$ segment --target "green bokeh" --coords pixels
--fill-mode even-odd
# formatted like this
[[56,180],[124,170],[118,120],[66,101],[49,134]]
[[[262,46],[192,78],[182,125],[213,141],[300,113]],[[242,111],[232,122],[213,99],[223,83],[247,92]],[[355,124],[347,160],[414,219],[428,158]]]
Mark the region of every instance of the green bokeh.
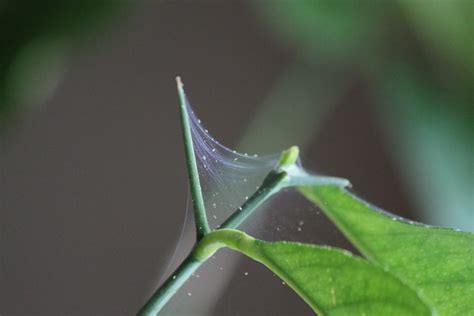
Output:
[[23,1],[7,0],[0,3],[0,36],[1,40],[0,49],[0,127],[4,125],[7,119],[19,111],[21,107],[37,103],[53,89],[64,66],[65,59],[71,52],[73,48],[77,48],[89,34],[104,25],[109,18],[117,14],[120,8],[124,8],[127,2],[123,0],[83,0],[77,1],[47,0],[43,1],[27,0]]
[[[295,52],[297,57],[310,65],[328,65],[335,69],[352,69],[356,75],[366,79],[367,88],[377,104],[373,111],[378,112],[382,129],[387,138],[387,145],[391,145],[402,176],[424,215],[425,221],[438,225],[474,230],[474,212],[472,200],[473,149],[472,138],[474,134],[473,92],[474,84],[474,40],[473,31],[474,3],[469,0],[437,1],[410,0],[388,1],[354,1],[350,0],[328,1],[319,0],[279,1],[264,1],[257,2],[256,9],[257,15],[280,44],[290,46]],[[342,80],[336,77],[332,83],[332,95],[346,88],[339,84]],[[299,115],[304,120],[306,113],[293,111],[293,117]]]

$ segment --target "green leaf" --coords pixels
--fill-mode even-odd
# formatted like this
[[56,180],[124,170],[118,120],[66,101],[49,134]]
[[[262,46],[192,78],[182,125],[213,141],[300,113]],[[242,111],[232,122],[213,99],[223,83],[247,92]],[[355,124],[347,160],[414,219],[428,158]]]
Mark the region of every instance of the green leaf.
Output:
[[417,290],[433,305],[439,315],[473,315],[474,311],[474,234],[424,225],[406,221],[402,218],[396,217],[373,206],[353,195],[344,188],[330,185],[324,186],[305,186],[299,188],[307,198],[319,205],[322,209],[368,259],[386,269]]
[[193,256],[197,259],[203,261],[212,255],[218,248],[225,246],[238,251],[265,265],[282,279],[320,315],[431,315],[430,309],[423,301],[416,292],[391,274],[361,258],[354,256],[349,252],[333,248],[292,242],[268,242],[255,239],[240,231],[231,229],[220,229],[205,236],[194,251]]

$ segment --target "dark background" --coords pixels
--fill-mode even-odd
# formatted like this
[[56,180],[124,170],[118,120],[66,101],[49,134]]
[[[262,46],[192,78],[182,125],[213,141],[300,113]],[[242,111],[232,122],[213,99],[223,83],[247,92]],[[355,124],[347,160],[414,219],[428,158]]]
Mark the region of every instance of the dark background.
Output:
[[[33,85],[52,90],[16,103],[3,99],[5,123],[0,151],[0,310],[1,316],[52,315],[133,315],[144,302],[161,277],[177,241],[186,207],[187,181],[179,123],[175,76],[180,75],[197,113],[211,133],[225,145],[255,152],[279,151],[293,144],[301,145],[304,164],[313,171],[350,179],[356,192],[376,205],[408,218],[440,225],[436,217],[430,217],[405,177],[412,169],[395,152],[400,151],[381,119],[381,101],[374,92],[375,88],[359,65],[362,61],[348,63],[329,59],[323,52],[314,64],[298,48],[271,31],[273,22],[263,22],[262,9],[250,2],[232,1],[226,3],[203,1],[148,1],[122,4],[103,25],[88,32],[62,56],[55,77],[42,76],[36,62],[31,75]],[[269,271],[245,258],[224,252],[217,259],[226,264],[224,272],[217,269],[221,264],[207,264],[190,286],[192,298],[185,288],[164,312],[170,315],[312,315],[310,309]],[[307,229],[324,243],[350,247],[325,218],[319,217]],[[285,138],[271,132],[280,119],[286,132]],[[396,31],[416,41],[404,23]],[[262,116],[275,98],[281,103]],[[472,159],[470,163],[462,166],[464,173],[472,172]],[[472,208],[470,204],[467,227],[472,226]],[[303,84],[284,86],[297,77]],[[423,67],[426,60],[422,57],[413,64]],[[472,150],[471,143],[460,146]],[[107,7],[117,4],[109,1]]]

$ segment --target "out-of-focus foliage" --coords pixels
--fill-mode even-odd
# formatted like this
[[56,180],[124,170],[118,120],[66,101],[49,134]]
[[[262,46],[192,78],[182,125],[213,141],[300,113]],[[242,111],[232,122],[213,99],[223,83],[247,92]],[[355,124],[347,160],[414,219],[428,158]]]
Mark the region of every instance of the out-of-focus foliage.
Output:
[[415,31],[419,34],[420,38],[433,52],[440,59],[448,62],[448,67],[456,67],[470,72],[471,78],[474,73],[474,38],[473,34],[474,28],[474,3],[470,0],[432,1],[428,1],[418,0],[414,1],[406,0],[399,0],[400,5],[403,9],[409,21],[413,26]]
[[[354,69],[354,76],[365,78],[369,90],[379,105],[375,110],[380,113],[381,125],[386,131],[401,171],[425,213],[425,221],[474,231],[474,213],[471,196],[473,147],[471,138],[474,132],[473,90],[474,84],[474,3],[469,0],[437,1],[364,1],[343,0],[337,1],[314,0],[284,1],[259,1],[257,7],[259,15],[280,42],[290,45],[301,59],[310,64],[327,64],[340,69]],[[334,91],[340,88],[335,80],[333,87]]]
[[370,1],[304,1],[264,1],[261,6],[263,14],[271,29],[277,32],[281,39],[294,46],[304,58],[314,63],[316,57],[332,63],[346,63],[351,62],[355,59],[368,59],[379,55],[378,51],[382,46],[383,39],[387,37],[389,30],[385,27],[376,27],[384,24],[384,20],[391,19],[393,4]]
[[108,18],[117,13],[119,8],[125,7],[126,0],[82,0],[78,1],[68,0],[47,0],[43,1],[27,0],[23,1],[11,0],[0,1],[0,127],[4,124],[6,118],[13,114],[22,106],[26,106],[38,102],[53,89],[63,69],[65,59],[72,49],[76,47],[85,36],[102,25]]
[[400,64],[391,73],[387,79],[379,81],[383,84],[378,91],[384,103],[383,113],[387,119],[388,126],[393,138],[393,154],[402,164],[401,172],[408,179],[407,186],[414,193],[420,204],[425,206],[426,210],[435,210],[428,214],[432,222],[440,223],[445,226],[474,230],[472,191],[472,177],[473,155],[472,137],[474,133],[472,97],[471,102],[459,87],[452,87],[454,91],[442,87],[439,82],[433,81],[413,69]]
[[[467,72],[472,80],[474,73],[474,54],[472,31],[473,5],[470,0],[436,1],[373,1],[367,0],[357,1],[351,0],[329,1],[325,0],[269,1],[259,1],[259,11],[271,30],[277,33],[279,39],[294,46],[302,56],[312,62],[332,61],[346,64],[358,62],[360,67],[374,68],[382,63],[390,63],[398,56],[416,56],[437,67],[442,63],[449,62],[450,70]],[[418,60],[416,66],[422,66]]]

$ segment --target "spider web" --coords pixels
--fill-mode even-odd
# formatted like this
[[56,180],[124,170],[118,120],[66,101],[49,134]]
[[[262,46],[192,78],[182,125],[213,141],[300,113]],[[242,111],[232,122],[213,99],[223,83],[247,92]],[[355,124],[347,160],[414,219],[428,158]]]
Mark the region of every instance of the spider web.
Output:
[[[243,153],[230,149],[219,142],[212,136],[195,113],[188,99],[183,97],[187,111],[206,213],[211,229],[217,228],[256,191],[264,179],[277,165],[281,153],[263,155],[255,153]],[[238,228],[254,236],[267,240],[289,240],[328,244],[338,233],[321,214],[319,210],[293,189],[284,189],[263,204]],[[233,270],[238,268],[236,258],[219,253],[205,264],[181,290],[164,311],[166,315],[173,315],[178,311],[184,315],[206,315],[208,312],[199,312],[198,309],[209,308],[215,304],[223,286],[229,281]],[[161,283],[172,271],[171,267],[175,267],[185,258],[195,241],[194,217],[191,211],[192,205],[189,192],[184,224],[168,266],[161,278]],[[214,279],[207,274],[215,276],[216,272],[221,274],[220,280]],[[223,271],[229,271],[227,277],[222,276]],[[199,291],[204,285],[207,291]],[[241,275],[247,275],[245,270]]]

